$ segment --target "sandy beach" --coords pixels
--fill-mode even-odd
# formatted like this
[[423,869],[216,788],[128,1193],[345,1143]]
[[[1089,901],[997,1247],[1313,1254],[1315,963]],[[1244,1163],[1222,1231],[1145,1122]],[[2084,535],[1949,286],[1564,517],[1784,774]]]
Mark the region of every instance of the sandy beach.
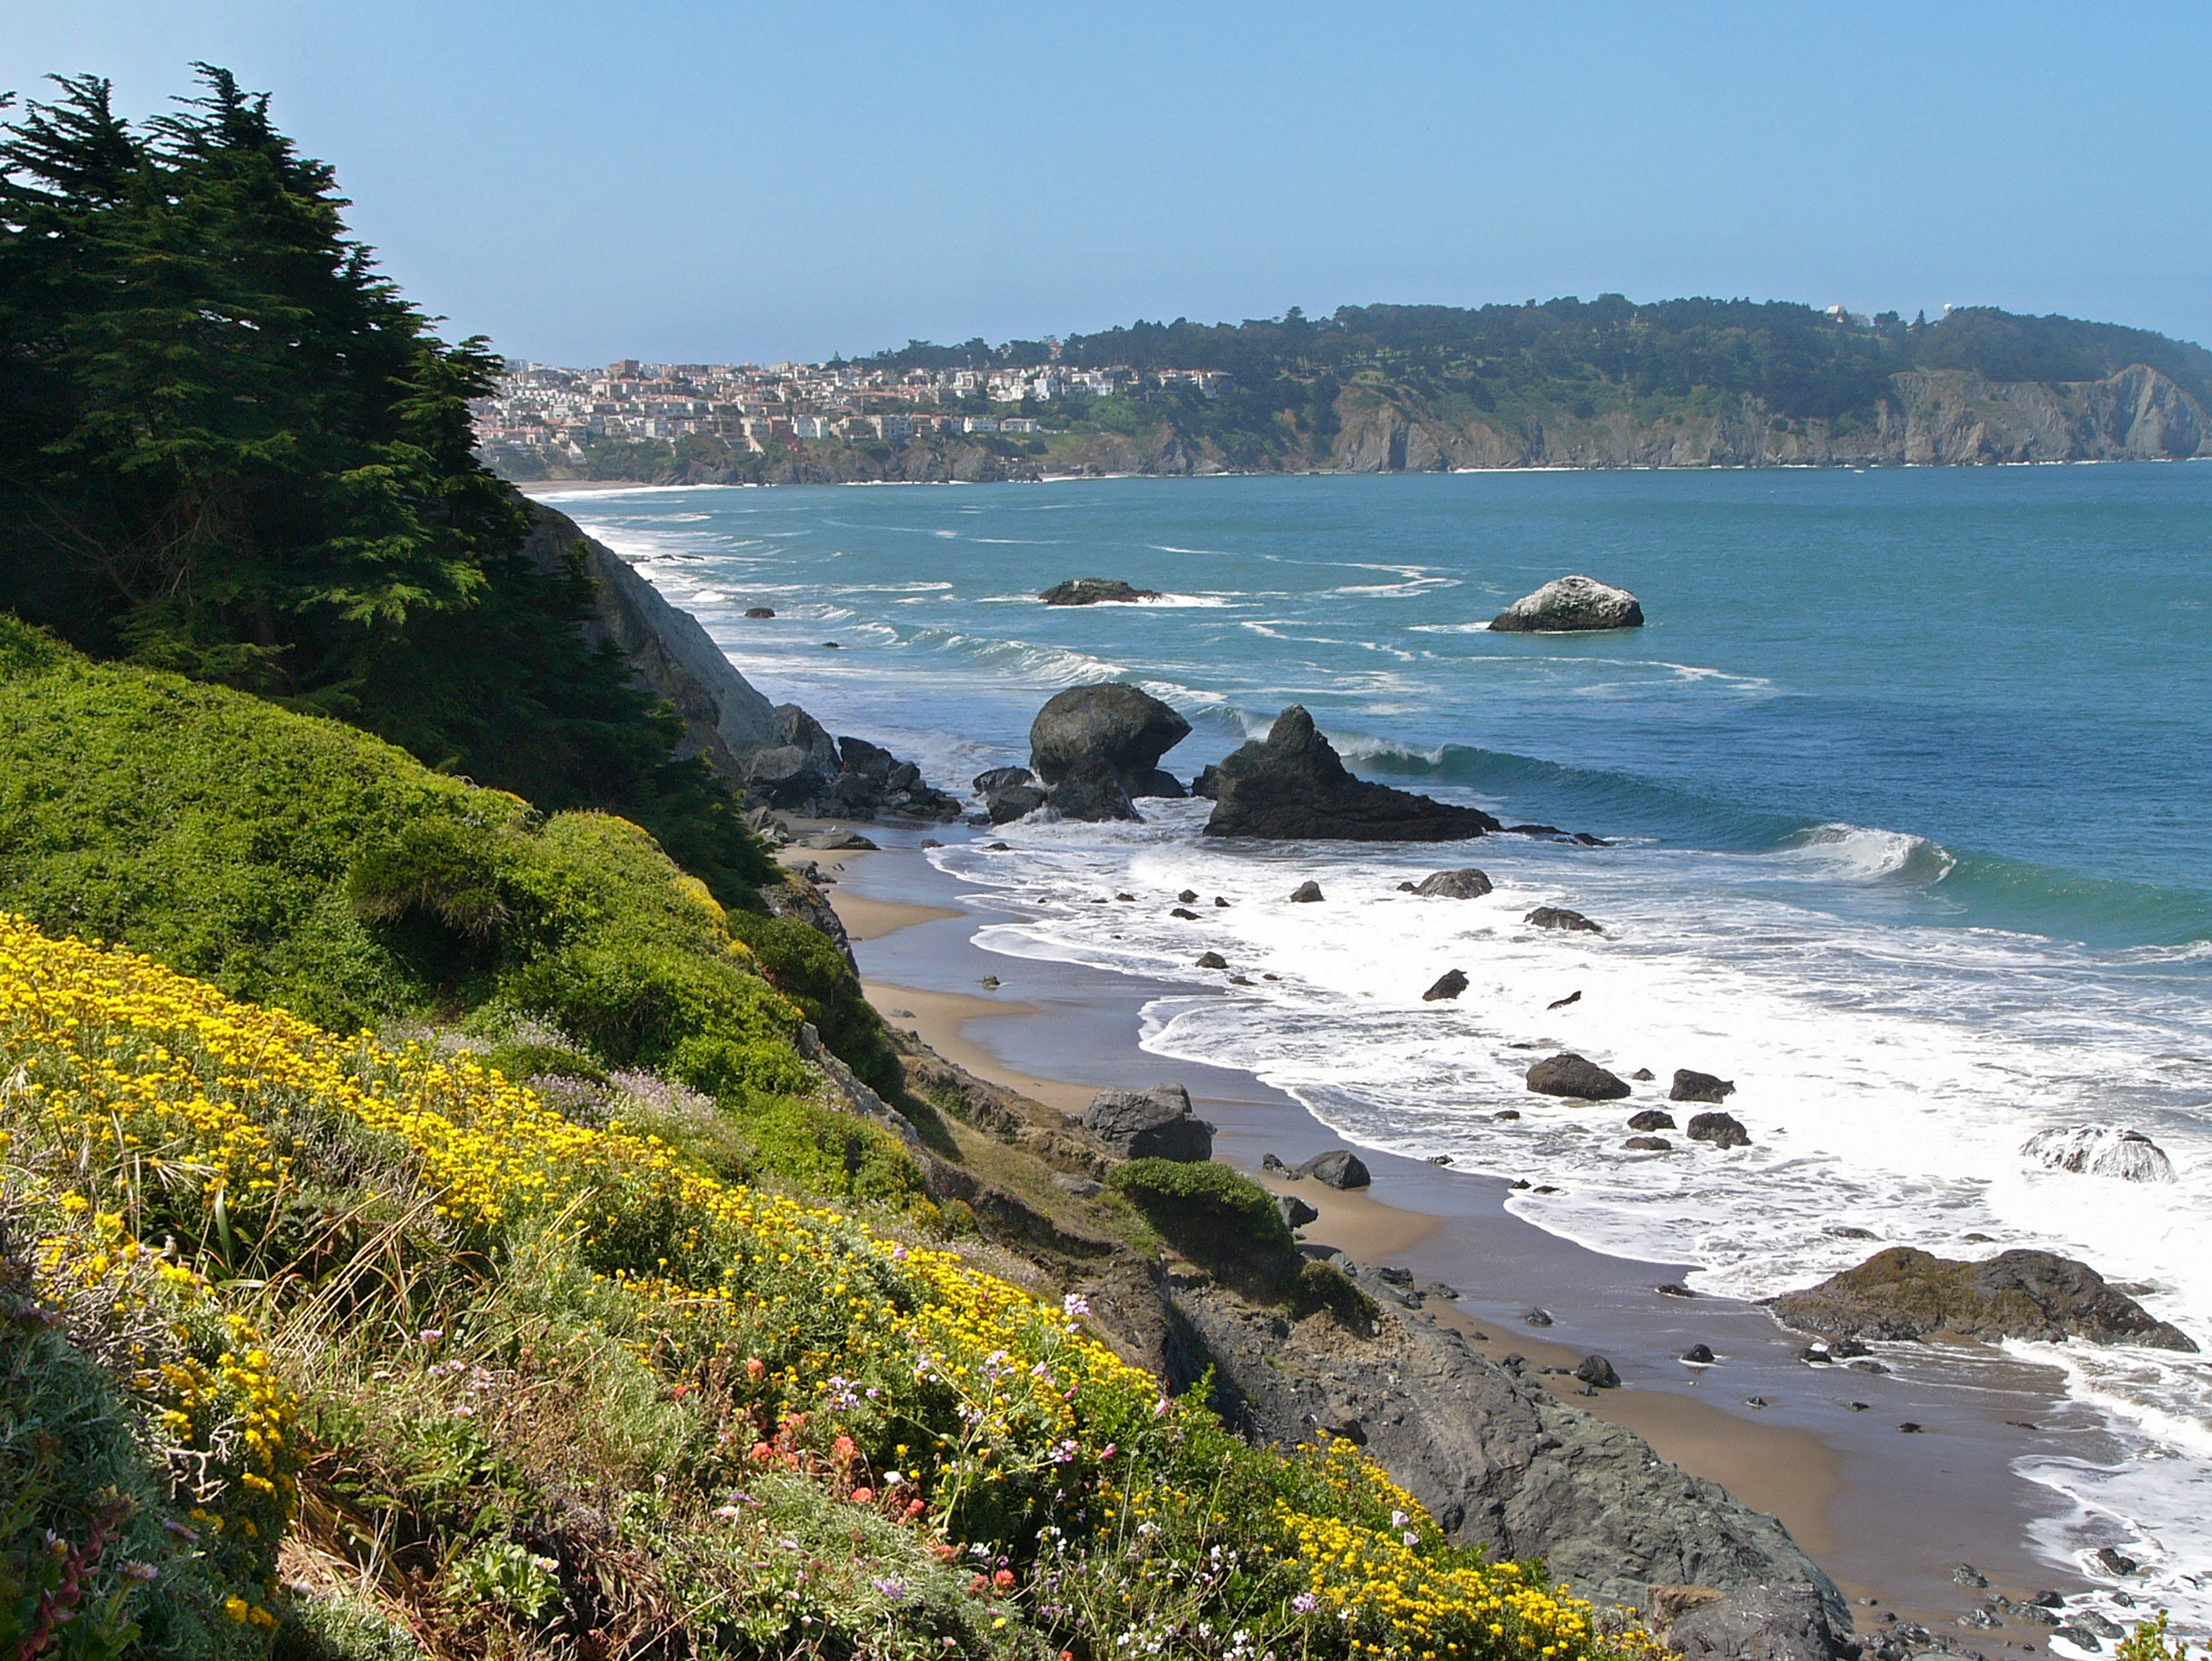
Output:
[[[2034,1436],[2061,1427],[2065,1411],[2054,1375],[1988,1350],[1949,1359],[1940,1378],[1902,1368],[1885,1377],[1803,1361],[1802,1342],[1751,1305],[1659,1294],[1685,1268],[1605,1256],[1547,1234],[1507,1212],[1504,1181],[1364,1151],[1376,1179],[1370,1190],[1342,1194],[1303,1181],[1294,1189],[1322,1214],[1301,1233],[1366,1262],[1399,1265],[1462,1290],[1413,1317],[1456,1324],[1488,1354],[1517,1354],[1555,1394],[1646,1438],[1660,1456],[1778,1517],[1856,1602],[1862,1630],[1889,1612],[1942,1629],[1978,1601],[1950,1573],[1966,1561],[2014,1596],[2075,1585],[2029,1548],[2031,1529],[2050,1512],[2050,1494],[2020,1479],[2011,1467]],[[1260,1168],[1268,1152],[1292,1163],[1341,1143],[1293,1099],[1241,1072],[1161,1059],[1140,1049],[1140,1011],[1156,999],[1191,995],[1182,988],[987,952],[972,937],[994,918],[988,901],[934,869],[916,845],[923,835],[869,827],[882,853],[807,855],[833,882],[826,891],[854,940],[867,995],[887,1019],[972,1072],[1073,1114],[1100,1088],[1180,1080],[1217,1128],[1216,1156],[1284,1192],[1294,1186]],[[1612,1359],[1626,1386],[1586,1396],[1568,1372],[1594,1350]],[[1971,1634],[1982,1646],[2040,1650],[2040,1628],[2014,1627],[2002,1639]],[[1710,1343],[1723,1364],[1692,1367],[1676,1359],[1694,1342]],[[1925,1425],[1923,1434],[1899,1435],[1904,1422]]]

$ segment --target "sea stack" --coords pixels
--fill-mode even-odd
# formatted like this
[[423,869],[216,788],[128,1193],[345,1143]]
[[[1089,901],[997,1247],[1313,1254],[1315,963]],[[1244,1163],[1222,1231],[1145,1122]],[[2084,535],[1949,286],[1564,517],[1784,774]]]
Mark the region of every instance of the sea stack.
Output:
[[1637,597],[1626,590],[1605,584],[1584,575],[1572,575],[1553,581],[1511,604],[1488,624],[1492,630],[1507,632],[1563,632],[1606,630],[1644,626],[1645,619]]

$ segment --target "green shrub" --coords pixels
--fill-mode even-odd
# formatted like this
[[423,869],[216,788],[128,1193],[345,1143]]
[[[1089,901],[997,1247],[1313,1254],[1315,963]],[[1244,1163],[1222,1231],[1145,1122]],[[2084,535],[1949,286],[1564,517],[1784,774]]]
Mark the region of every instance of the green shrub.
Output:
[[516,1042],[501,1045],[483,1056],[483,1063],[517,1082],[545,1076],[578,1079],[601,1085],[609,1082],[608,1070],[589,1056],[573,1050],[543,1043]]
[[1115,1168],[1108,1177],[1111,1185],[1131,1200],[1164,1239],[1194,1261],[1213,1269],[1241,1272],[1270,1286],[1287,1282],[1297,1271],[1299,1262],[1293,1238],[1271,1194],[1256,1182],[1224,1165],[1140,1158]]
[[856,974],[842,952],[819,931],[799,919],[741,912],[730,914],[729,928],[756,955],[769,979],[796,1002],[830,1049],[886,1101],[896,1103],[904,1096],[903,1073],[878,1014],[866,1001]]
[[741,1129],[753,1143],[759,1169],[813,1193],[868,1201],[903,1208],[927,1198],[920,1169],[897,1136],[862,1120],[807,1102],[783,1099],[740,1119]]

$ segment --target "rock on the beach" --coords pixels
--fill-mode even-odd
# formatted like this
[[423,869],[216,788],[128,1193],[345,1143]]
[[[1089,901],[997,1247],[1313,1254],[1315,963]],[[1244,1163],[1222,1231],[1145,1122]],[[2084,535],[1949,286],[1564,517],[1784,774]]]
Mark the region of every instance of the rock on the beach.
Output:
[[1412,891],[1422,896],[1465,899],[1482,897],[1492,891],[1493,885],[1486,873],[1477,868],[1467,868],[1436,873],[1409,886]]
[[2172,1183],[2176,1177],[2169,1158],[2148,1137],[2131,1129],[2109,1124],[2051,1129],[2032,1135],[2021,1150],[2023,1155],[2045,1166],[2068,1171],[2141,1183]]
[[1308,879],[1290,895],[1291,902],[1307,904],[1322,902],[1325,897],[1316,880]]
[[1158,591],[1134,587],[1124,581],[1094,577],[1084,577],[1064,581],[1042,592],[1038,597],[1048,605],[1066,606],[1109,603],[1130,603],[1162,598]]
[[1540,928],[1573,932],[1587,932],[1601,934],[1603,931],[1600,926],[1582,914],[1568,909],[1540,905],[1525,915],[1523,923]]
[[1618,1388],[1621,1382],[1614,1367],[1608,1359],[1601,1354],[1592,1354],[1583,1358],[1574,1370],[1572,1376],[1583,1383],[1602,1389]]
[[1463,972],[1455,968],[1442,975],[1422,995],[1425,1001],[1457,999],[1467,989],[1470,982]]
[[1170,705],[1133,686],[1109,681],[1071,688],[1058,693],[1043,705],[1030,727],[1031,767],[1046,786],[1054,786],[1082,764],[1102,764],[1124,778],[1146,776],[1158,768],[1162,756],[1190,733],[1189,723]]
[[1733,1081],[1721,1080],[1715,1075],[1679,1068],[1674,1074],[1668,1099],[1678,1102],[1699,1102],[1718,1104],[1736,1090]]
[[1316,1156],[1300,1164],[1289,1174],[1299,1177],[1310,1177],[1328,1186],[1340,1189],[1366,1188],[1370,1185],[1371,1177],[1368,1169],[1357,1155],[1346,1150],[1333,1150]]
[[1512,603],[1489,624],[1490,630],[1508,632],[1561,632],[1614,630],[1643,626],[1644,619],[1638,600],[1632,593],[1577,574],[1553,581]]
[[1615,1099],[1630,1094],[1630,1086],[1608,1071],[1573,1052],[1562,1052],[1534,1064],[1526,1074],[1527,1086],[1530,1091],[1552,1096],[1595,1100]]
[[1279,1196],[1276,1197],[1277,1208],[1286,1226],[1293,1229],[1300,1228],[1317,1220],[1320,1214],[1312,1205],[1295,1196]]
[[1713,1656],[1722,1661],[1837,1661],[1850,1652],[1832,1617],[1831,1609],[1820,1587],[1802,1583],[1753,1585],[1739,1588],[1721,1599],[1704,1603],[1677,1618],[1666,1630],[1665,1643],[1690,1661]]
[[1063,772],[1045,798],[1045,805],[1062,819],[1088,822],[1141,819],[1119,775],[1103,760],[1093,758],[1082,761]]
[[1940,1331],[1974,1337],[2053,1342],[2077,1336],[2098,1343],[2126,1343],[2196,1354],[2197,1346],[2175,1326],[2157,1319],[2085,1263],[2045,1251],[2014,1249],[1980,1262],[1942,1259],[1912,1247],[1892,1247],[1813,1287],[1768,1299],[1778,1318],[1792,1327],[1833,1338],[1916,1340]]
[[1279,715],[1266,741],[1248,742],[1218,765],[1215,806],[1205,834],[1285,840],[1441,841],[1476,837],[1500,829],[1498,821],[1476,809],[1449,805],[1354,777],[1302,707],[1292,705]]
[[1692,1141],[1706,1142],[1722,1149],[1749,1146],[1751,1141],[1747,1129],[1732,1116],[1724,1112],[1706,1112],[1692,1116],[1685,1133]]
[[1193,1164],[1211,1159],[1212,1127],[1194,1115],[1187,1091],[1181,1085],[1168,1083],[1145,1091],[1110,1090],[1099,1092],[1080,1118],[1084,1126],[1117,1153],[1128,1159],[1158,1158]]
[[1627,1128],[1633,1131],[1650,1132],[1676,1128],[1676,1122],[1670,1113],[1660,1109],[1646,1109],[1636,1113],[1627,1121]]

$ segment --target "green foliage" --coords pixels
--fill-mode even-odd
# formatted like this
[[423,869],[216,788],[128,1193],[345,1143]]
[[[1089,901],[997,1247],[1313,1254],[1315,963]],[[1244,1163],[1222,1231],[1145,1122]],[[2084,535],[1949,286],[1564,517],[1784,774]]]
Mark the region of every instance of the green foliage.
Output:
[[807,1102],[786,1099],[738,1120],[754,1147],[758,1168],[808,1192],[906,1208],[927,1197],[920,1170],[896,1136],[866,1122]]
[[2186,1639],[2170,1636],[2168,1612],[2160,1609],[2153,1619],[2140,1623],[2115,1648],[2115,1661],[2191,1661]]
[[865,1082],[887,1099],[896,1103],[903,1093],[903,1074],[878,1013],[866,1000],[852,965],[822,933],[799,919],[733,911],[730,917],[730,930],[752,950],[770,980],[797,1003],[829,1046]]
[[586,648],[577,628],[592,615],[592,583],[574,561],[544,566],[526,557],[526,506],[475,459],[468,401],[489,389],[499,364],[480,340],[444,344],[347,233],[331,169],[299,154],[226,71],[201,66],[205,95],[138,128],[115,117],[106,82],[76,76],[0,133],[0,605],[53,628],[83,649],[253,691],[368,728],[438,769],[522,794],[548,811],[596,806],[635,818],[731,904],[770,868],[703,762],[674,758],[682,724],[633,687],[617,654]]
[[1289,1282],[1297,1271],[1298,1259],[1293,1238],[1271,1194],[1257,1182],[1219,1163],[1139,1159],[1114,1168],[1108,1183],[1136,1205],[1153,1227],[1176,1249],[1207,1267],[1242,1271],[1271,1286]]

